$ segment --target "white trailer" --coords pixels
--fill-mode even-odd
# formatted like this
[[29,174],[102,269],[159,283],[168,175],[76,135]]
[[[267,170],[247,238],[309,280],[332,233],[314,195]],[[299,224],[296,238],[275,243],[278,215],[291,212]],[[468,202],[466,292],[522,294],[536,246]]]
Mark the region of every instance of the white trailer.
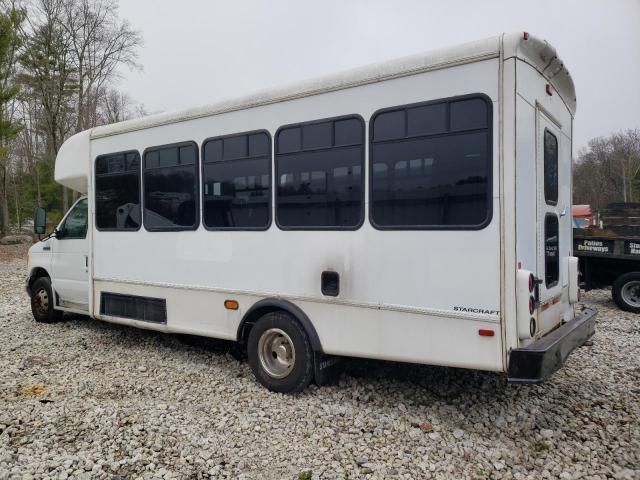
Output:
[[[54,321],[63,311],[86,314],[100,320],[154,330],[234,340],[246,346],[250,365],[259,381],[273,391],[294,392],[322,378],[340,355],[506,372],[512,382],[539,382],[561,367],[568,355],[594,333],[595,311],[573,311],[578,298],[577,260],[572,256],[571,225],[572,127],[576,104],[573,81],[553,48],[546,42],[519,32],[395,60],[204,107],[93,128],[67,139],[57,155],[55,181],[87,195],[74,204],[53,233],[30,249],[27,284],[36,321]],[[42,232],[42,210],[35,225]]]

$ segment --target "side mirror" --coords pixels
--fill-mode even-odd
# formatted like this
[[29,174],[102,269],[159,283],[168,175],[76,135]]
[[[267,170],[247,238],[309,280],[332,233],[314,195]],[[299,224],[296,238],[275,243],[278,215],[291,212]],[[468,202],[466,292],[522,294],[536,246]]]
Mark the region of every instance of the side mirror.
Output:
[[45,208],[38,207],[35,212],[34,217],[34,233],[38,235],[44,234],[46,230],[46,222],[47,214]]

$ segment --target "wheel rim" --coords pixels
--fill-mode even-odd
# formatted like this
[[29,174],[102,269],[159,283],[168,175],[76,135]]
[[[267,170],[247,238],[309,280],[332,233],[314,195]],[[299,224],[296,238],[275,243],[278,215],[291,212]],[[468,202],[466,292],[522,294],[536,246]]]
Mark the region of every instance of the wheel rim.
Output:
[[48,314],[49,298],[46,289],[42,288],[36,292],[34,297],[35,299],[35,305],[37,310],[39,314],[44,315]]
[[265,331],[261,336],[258,343],[258,355],[261,366],[269,376],[280,379],[286,377],[291,371],[295,363],[295,350],[293,342],[289,336],[283,330],[276,328],[272,328]]
[[632,281],[627,283],[622,287],[621,291],[621,295],[625,303],[634,307],[640,307],[640,281]]

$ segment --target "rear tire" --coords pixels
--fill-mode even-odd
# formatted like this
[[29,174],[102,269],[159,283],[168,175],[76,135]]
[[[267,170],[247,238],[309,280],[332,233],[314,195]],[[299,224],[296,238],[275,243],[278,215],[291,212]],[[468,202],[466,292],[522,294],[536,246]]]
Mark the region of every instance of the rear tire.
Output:
[[53,323],[59,321],[64,313],[54,309],[54,296],[49,277],[41,277],[36,280],[31,288],[31,307],[33,316],[36,322],[43,323]]
[[313,351],[306,332],[291,314],[283,311],[274,311],[265,315],[258,320],[251,330],[248,339],[247,349],[249,364],[257,380],[270,391],[281,393],[296,393],[305,389],[313,379],[314,373]]
[[615,281],[612,288],[612,296],[614,301],[620,309],[635,313],[640,313],[640,272],[631,272],[619,276]]

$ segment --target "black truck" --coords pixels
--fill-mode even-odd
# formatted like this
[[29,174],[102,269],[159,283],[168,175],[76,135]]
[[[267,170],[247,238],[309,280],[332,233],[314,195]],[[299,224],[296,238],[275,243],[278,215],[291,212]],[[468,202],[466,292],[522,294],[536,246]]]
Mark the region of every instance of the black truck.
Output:
[[615,203],[607,206],[602,213],[602,227],[573,228],[573,254],[579,258],[580,281],[581,287],[587,290],[611,286],[613,299],[620,309],[640,314],[640,203]]

